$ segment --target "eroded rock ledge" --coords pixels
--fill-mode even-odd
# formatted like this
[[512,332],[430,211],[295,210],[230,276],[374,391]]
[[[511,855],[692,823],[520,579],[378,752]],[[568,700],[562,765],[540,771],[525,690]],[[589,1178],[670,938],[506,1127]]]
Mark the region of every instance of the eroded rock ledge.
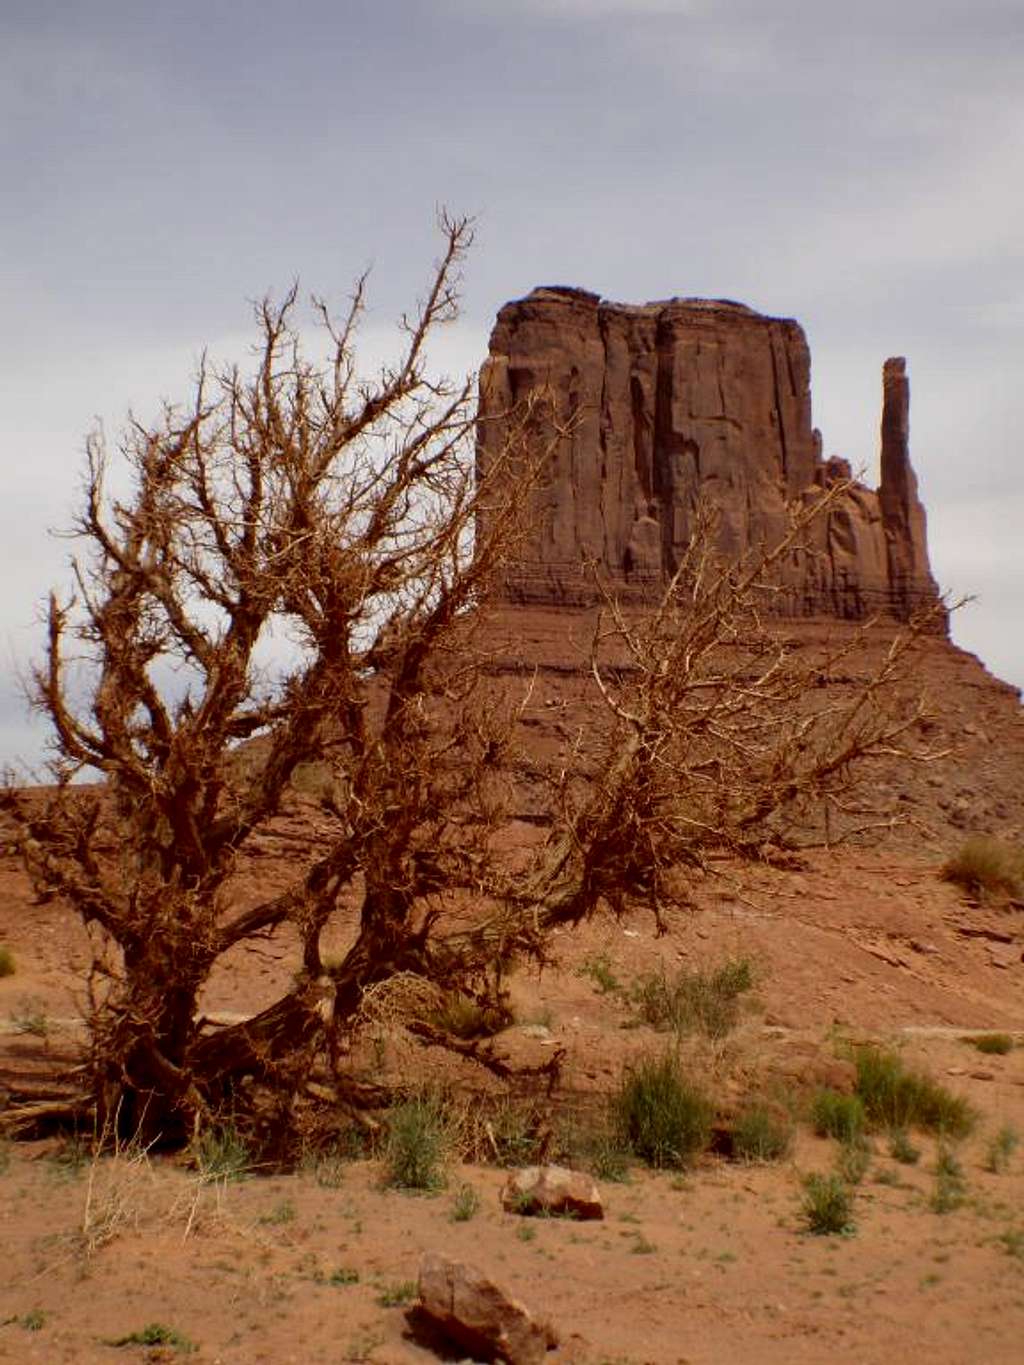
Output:
[[[587,561],[595,561],[618,592],[641,600],[655,592],[673,570],[691,533],[698,495],[714,503],[721,515],[721,549],[732,555],[781,537],[791,502],[815,497],[836,478],[850,475],[846,461],[823,457],[820,434],[811,426],[810,355],[803,331],[796,321],[762,315],[737,302],[677,298],[638,306],[609,302],[581,289],[545,286],[501,309],[491,337],[490,354],[482,369],[478,457],[483,465],[505,435],[507,413],[534,390],[550,391],[559,421],[571,421],[571,432],[560,441],[549,479],[531,509],[529,539],[505,578],[504,595],[509,602],[582,606],[595,592]],[[928,562],[925,515],[908,455],[909,393],[904,360],[886,360],[883,373],[881,486],[876,490],[858,484],[844,503],[815,525],[813,550],[784,566],[779,608],[788,615],[830,615],[853,619],[884,611],[902,619],[938,597]]]

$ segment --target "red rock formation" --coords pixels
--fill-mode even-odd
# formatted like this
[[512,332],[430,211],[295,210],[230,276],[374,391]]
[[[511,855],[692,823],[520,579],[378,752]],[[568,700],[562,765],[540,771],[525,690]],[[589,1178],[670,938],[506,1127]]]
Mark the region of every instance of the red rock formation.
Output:
[[918,497],[917,482],[909,457],[909,387],[905,358],[897,357],[886,360],[883,370],[883,407],[881,427],[881,481],[879,496],[883,520],[886,529],[890,591],[905,610],[913,607],[916,601],[937,591],[928,562],[925,510]]
[[[820,438],[811,425],[809,353],[803,331],[795,321],[764,316],[736,302],[685,299],[633,306],[606,302],[580,289],[540,288],[500,311],[482,374],[478,457],[483,465],[504,436],[506,413],[533,391],[548,390],[558,419],[567,425],[545,487],[535,498],[529,540],[506,580],[509,601],[561,604],[584,603],[593,597],[591,562],[626,596],[647,597],[673,569],[690,534],[698,495],[719,508],[721,549],[732,556],[781,536],[792,501],[809,498],[842,473],[845,462],[821,459]],[[923,515],[907,453],[905,380],[888,361],[881,490],[860,487],[815,528],[815,552],[786,567],[785,611],[795,615],[824,613],[856,618],[881,609],[901,615],[936,596],[927,561]]]

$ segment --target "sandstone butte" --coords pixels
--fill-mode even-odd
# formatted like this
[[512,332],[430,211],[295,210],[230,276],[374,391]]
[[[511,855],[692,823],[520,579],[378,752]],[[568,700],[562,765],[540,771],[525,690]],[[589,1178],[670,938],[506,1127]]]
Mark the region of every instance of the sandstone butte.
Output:
[[[797,321],[763,315],[734,301],[675,298],[636,306],[610,302],[580,288],[540,287],[500,309],[481,374],[478,459],[482,468],[506,435],[510,411],[532,394],[548,394],[550,420],[566,426],[544,486],[533,497],[527,538],[506,575],[501,595],[508,604],[579,608],[594,599],[593,563],[620,598],[644,601],[663,584],[691,533],[698,496],[718,509],[721,552],[733,556],[779,540],[787,523],[787,507],[814,499],[851,469],[845,459],[823,457],[821,434],[812,426],[809,348]],[[876,491],[856,482],[849,496],[813,524],[812,544],[782,565],[778,610],[789,617],[824,616],[855,620],[882,613],[902,620],[938,599],[928,560],[925,516],[909,456],[909,385],[902,357],[884,363],[881,430],[881,482]]]

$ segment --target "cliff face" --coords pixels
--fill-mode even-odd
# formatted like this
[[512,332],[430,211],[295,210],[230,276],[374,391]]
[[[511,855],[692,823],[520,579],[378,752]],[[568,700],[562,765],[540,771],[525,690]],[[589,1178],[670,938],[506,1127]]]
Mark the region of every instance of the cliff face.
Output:
[[[803,331],[795,321],[763,316],[738,303],[681,299],[638,306],[609,303],[579,289],[543,288],[502,308],[492,334],[489,357],[482,370],[478,456],[482,466],[505,437],[505,415],[533,391],[546,390],[569,433],[560,441],[548,479],[530,511],[530,537],[506,579],[506,597],[512,601],[557,604],[585,603],[594,595],[587,561],[596,561],[616,590],[630,597],[649,597],[673,570],[691,532],[698,495],[719,508],[722,552],[734,555],[782,536],[790,502],[810,498],[849,470],[841,460],[822,461],[819,436],[811,426],[809,353]],[[814,551],[785,566],[783,609],[793,615],[830,614],[855,618],[883,609],[901,617],[937,595],[928,567],[924,517],[907,451],[908,393],[903,360],[886,362],[881,489],[876,492],[858,485],[846,502],[816,524]]]

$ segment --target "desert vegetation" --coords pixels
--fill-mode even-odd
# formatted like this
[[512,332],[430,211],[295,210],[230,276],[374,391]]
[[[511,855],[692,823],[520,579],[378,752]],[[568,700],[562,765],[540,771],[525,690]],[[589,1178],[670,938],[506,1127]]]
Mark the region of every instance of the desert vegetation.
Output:
[[1024,894],[1024,849],[1015,844],[987,835],[975,835],[966,840],[959,850],[943,864],[942,873],[944,879],[959,885],[970,894],[982,898],[1019,897]]
[[[545,477],[546,448],[536,440],[538,394],[508,417],[502,449],[475,463],[473,385],[431,375],[426,358],[431,333],[455,317],[469,222],[445,218],[441,257],[419,309],[404,321],[404,352],[374,380],[360,375],[355,348],[366,283],[360,279],[343,318],[314,302],[331,355],[323,366],[308,358],[295,323],[297,292],[257,307],[258,350],[253,372],[201,364],[191,398],[152,427],[130,424],[117,457],[129,490],[107,494],[108,451],[100,434],[90,439],[73,591],[50,597],[47,653],[34,674],[34,700],[52,724],[54,788],[40,800],[8,787],[3,800],[38,888],[71,904],[93,935],[88,1062],[78,1092],[51,1107],[89,1120],[95,1131],[178,1144],[258,1115],[261,1140],[290,1142],[317,1106],[353,1110],[387,1101],[379,1085],[346,1069],[347,1041],[366,1019],[367,997],[397,983],[420,1041],[489,1062],[484,1036],[502,1022],[501,973],[518,960],[546,958],[554,928],[579,924],[600,907],[646,906],[659,924],[715,859],[783,859],[798,839],[830,839],[859,820],[852,775],[874,755],[919,754],[922,708],[904,668],[925,621],[905,630],[862,683],[838,695],[822,685],[858,648],[856,632],[824,660],[793,656],[769,623],[775,567],[802,550],[808,525],[847,493],[841,481],[795,512],[781,541],[733,562],[718,557],[712,517],[698,512],[693,537],[661,599],[639,618],[606,593],[589,664],[604,721],[587,753],[567,754],[545,772],[546,834],[513,860],[497,835],[508,818],[518,699],[489,692],[481,630],[492,584],[520,534],[527,491]],[[196,1001],[217,962],[287,922],[301,939],[302,968],[281,998],[249,1020],[217,1025],[200,1017]],[[312,771],[326,833],[291,886],[255,903],[236,904],[232,879],[241,854]],[[751,984],[749,964],[737,958],[712,978],[651,979],[637,987],[634,1008],[660,1026],[724,1034]],[[631,1119],[634,1141],[665,1161],[683,1159],[706,1124],[702,1102],[688,1094],[690,1137],[667,1136]],[[340,957],[325,957],[321,938],[342,897],[358,897],[358,929]],[[295,641],[291,667],[275,674],[261,653],[274,632]],[[667,1078],[666,1061],[630,1076],[639,1094]],[[451,915],[470,898],[479,910],[470,924]]]

